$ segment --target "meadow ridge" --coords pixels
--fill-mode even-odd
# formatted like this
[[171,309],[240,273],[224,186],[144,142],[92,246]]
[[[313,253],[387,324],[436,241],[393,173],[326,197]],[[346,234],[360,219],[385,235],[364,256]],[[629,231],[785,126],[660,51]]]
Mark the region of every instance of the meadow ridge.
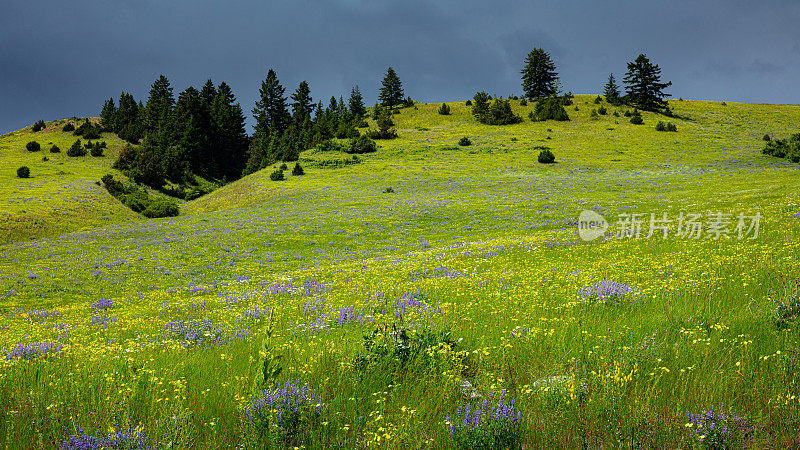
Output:
[[[440,103],[416,103],[392,116],[399,138],[378,141],[378,152],[360,155],[310,149],[299,154],[305,175],[270,181],[275,164],[181,205],[179,217],[148,220],[127,208],[96,183],[104,174],[125,175],[110,166],[125,143],[112,133],[104,133],[105,157],[69,157],[64,153],[76,138],[60,130],[68,120],[50,122],[35,134],[28,128],[0,136],[0,331],[0,441],[6,448],[51,448],[85,435],[125,435],[158,448],[367,448],[456,448],[460,445],[454,428],[487,398],[497,414],[517,420],[522,448],[585,447],[702,447],[697,430],[713,422],[728,429],[718,437],[736,447],[800,447],[800,345],[798,339],[800,255],[800,165],[762,154],[764,134],[782,138],[798,131],[799,106],[670,100],[677,132],[656,132],[661,115],[642,111],[644,125],[633,125],[623,114],[627,107],[606,104],[608,115],[593,115],[595,95],[576,95],[567,122],[530,122],[532,106],[510,100],[522,123],[499,126],[479,124],[463,102],[449,102],[451,115],[437,114]],[[717,212],[731,214],[730,237],[646,237],[650,215],[698,213],[706,222]],[[605,237],[587,243],[578,238],[578,214],[589,209],[616,223],[624,214],[644,214],[643,234],[638,238]],[[738,238],[734,229],[738,214],[760,217],[759,232]],[[277,413],[271,398],[279,394],[293,398],[294,411]],[[555,153],[556,164],[540,164],[536,159],[543,146]],[[16,168],[30,166],[31,179],[16,178]],[[43,150],[28,153],[24,145],[35,139]],[[472,145],[457,145],[466,136]]]

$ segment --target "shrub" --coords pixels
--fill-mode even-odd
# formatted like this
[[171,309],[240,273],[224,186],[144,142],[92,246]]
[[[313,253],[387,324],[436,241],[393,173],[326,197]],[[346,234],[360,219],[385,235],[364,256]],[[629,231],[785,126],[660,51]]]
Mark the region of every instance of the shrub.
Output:
[[49,149],[50,153],[60,153],[61,151],[61,149],[56,145],[54,145]]
[[179,215],[179,207],[175,201],[162,198],[159,198],[151,201],[147,206],[142,213],[145,217],[151,218],[172,217]]
[[514,114],[509,101],[502,99],[496,99],[489,105],[489,95],[483,92],[478,92],[474,98],[475,101],[472,109],[472,113],[480,123],[491,125],[502,125],[519,123],[522,120],[520,116]]
[[565,121],[570,121],[569,117],[560,99],[556,97],[551,97],[538,101],[533,111],[529,112],[529,118],[533,121],[544,121],[548,120]]
[[288,169],[288,165],[287,167],[286,163],[282,163],[280,167],[279,167],[281,171],[284,171]]
[[335,133],[335,137],[340,139],[353,138],[358,136],[359,134],[358,130],[353,126],[351,122],[344,120],[340,120]]
[[369,137],[373,139],[392,139],[397,137],[397,132],[392,128],[394,125],[388,108],[380,108],[379,115],[376,121],[378,126],[378,130],[372,130],[368,132]]
[[358,154],[371,153],[377,151],[377,147],[375,142],[368,136],[363,135],[351,140],[349,146],[345,151],[346,153],[353,154]]
[[626,110],[623,115],[625,116],[623,117],[631,117],[632,115],[632,114],[631,110]]
[[668,122],[667,125],[667,131],[670,132],[677,132],[677,127],[674,123],[670,122]]
[[468,99],[467,101],[466,99],[465,106],[472,106],[472,101]]
[[103,148],[100,143],[94,143],[89,150],[90,151],[90,155],[94,157],[102,157],[103,155]]
[[527,106],[528,103],[526,99],[523,97],[520,101],[520,106]]
[[656,131],[667,131],[667,129],[666,125],[663,121],[659,121],[655,127]]
[[762,139],[767,142],[771,141],[771,138],[769,134],[764,134],[763,138]]
[[638,110],[634,110],[630,117],[630,122],[631,124],[640,125],[644,123],[641,115],[639,111]]
[[282,170],[278,169],[277,169],[270,174],[270,179],[273,181],[283,181],[284,179],[284,174]]
[[407,107],[411,107],[414,106],[414,102],[412,98],[409,95],[403,102],[403,106]]
[[33,126],[32,127],[32,132],[36,133],[42,130],[46,127],[45,122],[42,120],[38,120],[40,121],[35,122]]
[[800,297],[796,298],[790,299],[788,301],[779,303],[774,312],[772,318],[774,325],[780,330],[788,328],[800,315]]
[[26,147],[27,151],[32,152],[36,152],[41,150],[41,147],[39,143],[35,141],[31,141],[26,144]]
[[395,192],[391,186],[386,188],[381,192],[385,193],[393,193]]
[[607,110],[604,105],[603,107],[602,105],[597,109],[597,113],[600,115],[605,115],[607,114]]
[[304,175],[304,170],[299,163],[295,163],[295,164],[292,170],[292,175],[295,176],[300,176]]
[[112,167],[121,171],[127,171],[131,170],[134,166],[137,158],[138,152],[137,148],[133,147],[129,145],[127,145],[121,149],[116,160],[112,166]]
[[343,145],[337,141],[329,139],[322,142],[317,145],[317,150],[322,152],[331,151],[343,151]]
[[67,122],[62,129],[63,132],[71,132],[75,130],[75,126],[70,122]]
[[594,120],[598,119],[599,116],[595,108],[590,111],[590,118]]
[[450,107],[445,103],[441,103],[443,104],[438,108],[438,114],[443,115],[450,115],[451,111]]
[[67,151],[67,156],[73,157],[84,156],[86,155],[86,151],[81,144],[80,138],[73,143],[73,144]]
[[594,103],[597,104],[601,104],[602,102],[602,97],[598,95],[594,100]]
[[112,175],[108,174],[102,177],[101,181],[106,189],[112,196],[117,197],[120,195],[126,193],[123,184],[119,181],[114,179]]
[[787,158],[791,162],[796,163],[800,162],[800,133],[792,135],[789,139],[776,139],[766,142],[766,146],[761,152],[767,155],[783,158]]
[[539,163],[545,164],[549,164],[554,163],[555,157],[551,150],[546,147],[541,150],[537,158]]
[[23,166],[18,168],[16,172],[18,178],[29,178],[30,176],[30,170],[27,166]]
[[458,141],[458,145],[461,146],[467,146],[471,145],[472,142],[471,141],[468,137],[463,137]]

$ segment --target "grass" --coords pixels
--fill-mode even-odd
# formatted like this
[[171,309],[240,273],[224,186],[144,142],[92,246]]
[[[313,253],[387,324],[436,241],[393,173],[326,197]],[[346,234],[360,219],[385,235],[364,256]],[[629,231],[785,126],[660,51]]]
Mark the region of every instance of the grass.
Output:
[[[110,168],[124,142],[111,133],[103,133],[101,141],[106,141],[108,145],[103,157],[93,157],[88,154],[83,157],[68,157],[65,152],[79,137],[60,131],[68,121],[79,126],[80,120],[65,119],[47,123],[47,128],[34,134],[30,127],[4,135],[0,139],[0,177],[3,181],[0,185],[0,244],[44,237],[51,237],[66,233],[115,223],[135,221],[138,216],[111,197],[104,188],[94,183],[107,173],[119,173]],[[24,165],[31,168],[31,179],[20,179],[16,177],[16,169]],[[41,152],[28,152],[24,146],[31,141],[37,141],[41,146]],[[61,153],[50,153],[50,149],[55,144],[61,149]]]
[[[261,365],[274,356],[283,370],[270,382],[308,384],[319,395],[319,415],[310,415],[288,443],[310,447],[448,448],[454,444],[444,420],[467,402],[459,387],[467,379],[483,397],[503,389],[523,414],[520,438],[526,447],[688,447],[695,444],[686,416],[723,403],[742,423],[729,432],[736,446],[797,447],[796,427],[800,424],[797,323],[779,329],[771,319],[778,304],[798,296],[798,167],[760,154],[765,132],[779,136],[795,132],[800,116],[797,106],[674,101],[678,133],[655,132],[658,116],[643,112],[644,126],[610,114],[591,120],[594,96],[576,96],[570,122],[531,122],[499,127],[479,125],[461,101],[452,103],[449,117],[437,114],[438,103],[417,105],[393,116],[400,138],[381,142],[379,151],[340,168],[314,162],[349,159],[350,155],[309,151],[301,155],[306,175],[272,183],[268,168],[183,205],[181,217],[142,222],[91,183],[108,171],[111,157],[73,161],[61,155],[65,175],[24,150],[28,131],[0,138],[5,181],[0,194],[16,217],[41,217],[44,238],[31,241],[19,230],[0,251],[0,347],[8,351],[18,343],[58,341],[64,349],[48,356],[0,361],[0,439],[7,447],[28,448],[56,446],[79,427],[87,431],[132,428],[165,446],[215,448],[267,442],[247,418],[248,407],[263,386]],[[576,237],[577,213],[592,208],[614,221],[619,213],[741,212],[763,216],[757,240],[603,239],[585,244]],[[379,327],[450,333],[457,345],[433,345],[405,364],[390,356],[365,367],[358,358],[370,353],[363,336]],[[580,290],[604,279],[624,283],[634,290],[615,303],[581,298]],[[175,332],[178,321],[200,327],[205,343]],[[70,182],[103,199],[89,201],[55,187]],[[557,164],[539,165],[537,145],[551,147]],[[30,165],[34,179],[17,181],[13,172],[20,165]],[[69,144],[69,136],[53,132],[39,141]],[[114,305],[103,310],[91,306],[103,297]],[[522,117],[534,107],[511,102]],[[456,145],[463,135],[473,140],[469,148]],[[22,208],[14,198],[33,198]],[[382,338],[394,346],[392,330]],[[118,143],[104,136],[114,153]]]

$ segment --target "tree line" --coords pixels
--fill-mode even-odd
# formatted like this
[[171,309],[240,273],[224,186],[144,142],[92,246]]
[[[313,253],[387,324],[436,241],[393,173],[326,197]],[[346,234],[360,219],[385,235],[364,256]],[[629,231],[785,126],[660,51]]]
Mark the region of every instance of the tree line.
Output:
[[[332,96],[326,106],[322,101],[314,102],[308,81],[302,81],[294,92],[288,97],[274,70],[269,68],[266,78],[261,83],[258,100],[251,112],[255,121],[254,133],[250,136],[245,130],[245,115],[229,85],[224,82],[217,85],[210,79],[200,89],[190,86],[175,97],[169,80],[163,75],[153,82],[146,102],[136,101],[131,93],[123,92],[116,103],[113,98],[106,100],[100,113],[102,129],[115,133],[135,146],[125,146],[114,165],[136,182],[159,188],[167,182],[183,185],[196,184],[195,175],[222,183],[231,181],[281,161],[297,161],[302,150],[324,144],[332,138],[357,140],[361,135],[357,128],[367,126],[365,119],[367,108],[358,85],[352,87],[347,102],[341,97]],[[378,104],[372,110],[379,127],[368,135],[372,138],[390,138],[396,136],[391,118],[392,108],[413,103],[410,98],[404,98],[402,83],[394,70],[389,66],[381,84]],[[361,149],[370,145],[362,140],[355,144]]]

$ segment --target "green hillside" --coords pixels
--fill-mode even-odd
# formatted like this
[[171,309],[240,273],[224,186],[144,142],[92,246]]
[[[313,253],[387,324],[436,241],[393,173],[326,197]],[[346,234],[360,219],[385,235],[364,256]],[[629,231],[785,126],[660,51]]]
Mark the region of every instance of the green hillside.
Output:
[[[105,225],[137,220],[137,215],[114,199],[104,188],[94,183],[107,173],[117,173],[111,167],[124,142],[111,133],[103,133],[101,141],[106,141],[108,146],[103,157],[68,157],[65,151],[79,138],[70,133],[61,130],[68,121],[77,126],[83,121],[63,119],[46,123],[46,129],[33,133],[30,127],[0,136],[0,175],[3,179],[0,189],[0,243],[28,240],[32,238],[47,237]],[[16,171],[21,165],[31,168],[31,178],[21,179],[16,177]],[[38,142],[42,149],[37,152],[26,151],[26,144],[32,141]],[[60,148],[60,153],[51,153],[50,148],[54,145]]]
[[[798,335],[800,260],[800,166],[760,154],[765,133],[781,138],[798,131],[800,106],[671,101],[674,118],[643,112],[644,125],[631,125],[622,108],[605,104],[609,114],[592,117],[595,96],[576,96],[567,122],[532,122],[526,118],[533,107],[512,102],[523,123],[501,126],[479,125],[464,102],[452,102],[450,116],[438,115],[439,104],[416,104],[393,116],[399,138],[379,141],[378,152],[356,156],[336,151],[305,150],[298,160],[307,174],[271,182],[271,166],[182,205],[181,216],[145,221],[94,184],[109,168],[122,142],[107,133],[108,156],[75,158],[47,153],[50,140],[65,150],[75,138],[59,131],[22,131],[0,138],[4,240],[0,253],[0,346],[7,354],[0,362],[0,438],[4,445],[21,448],[48,447],[81,430],[123,430],[172,448],[286,447],[325,448],[452,448],[456,442],[450,429],[466,406],[503,394],[521,414],[518,442],[525,448],[590,447],[687,448],[697,444],[697,423],[686,417],[724,404],[728,432],[718,438],[735,447],[798,447],[800,388]],[[701,238],[646,236],[651,214],[676,220],[680,213],[699,213],[707,222],[718,212],[731,215],[728,238],[715,239],[705,228]],[[577,219],[582,210],[594,210],[611,222],[642,213],[643,233],[638,237],[579,240]],[[278,404],[257,402],[287,384],[307,387],[296,416]],[[759,235],[738,239],[735,228],[738,214],[760,217]],[[543,146],[553,150],[556,164],[541,164],[536,160]],[[657,121],[675,122],[678,132],[655,131]],[[35,137],[45,149],[31,155],[24,144]],[[16,167],[29,164],[33,178],[16,179]],[[282,410],[294,425],[275,425]],[[457,145],[466,136],[473,145]]]

